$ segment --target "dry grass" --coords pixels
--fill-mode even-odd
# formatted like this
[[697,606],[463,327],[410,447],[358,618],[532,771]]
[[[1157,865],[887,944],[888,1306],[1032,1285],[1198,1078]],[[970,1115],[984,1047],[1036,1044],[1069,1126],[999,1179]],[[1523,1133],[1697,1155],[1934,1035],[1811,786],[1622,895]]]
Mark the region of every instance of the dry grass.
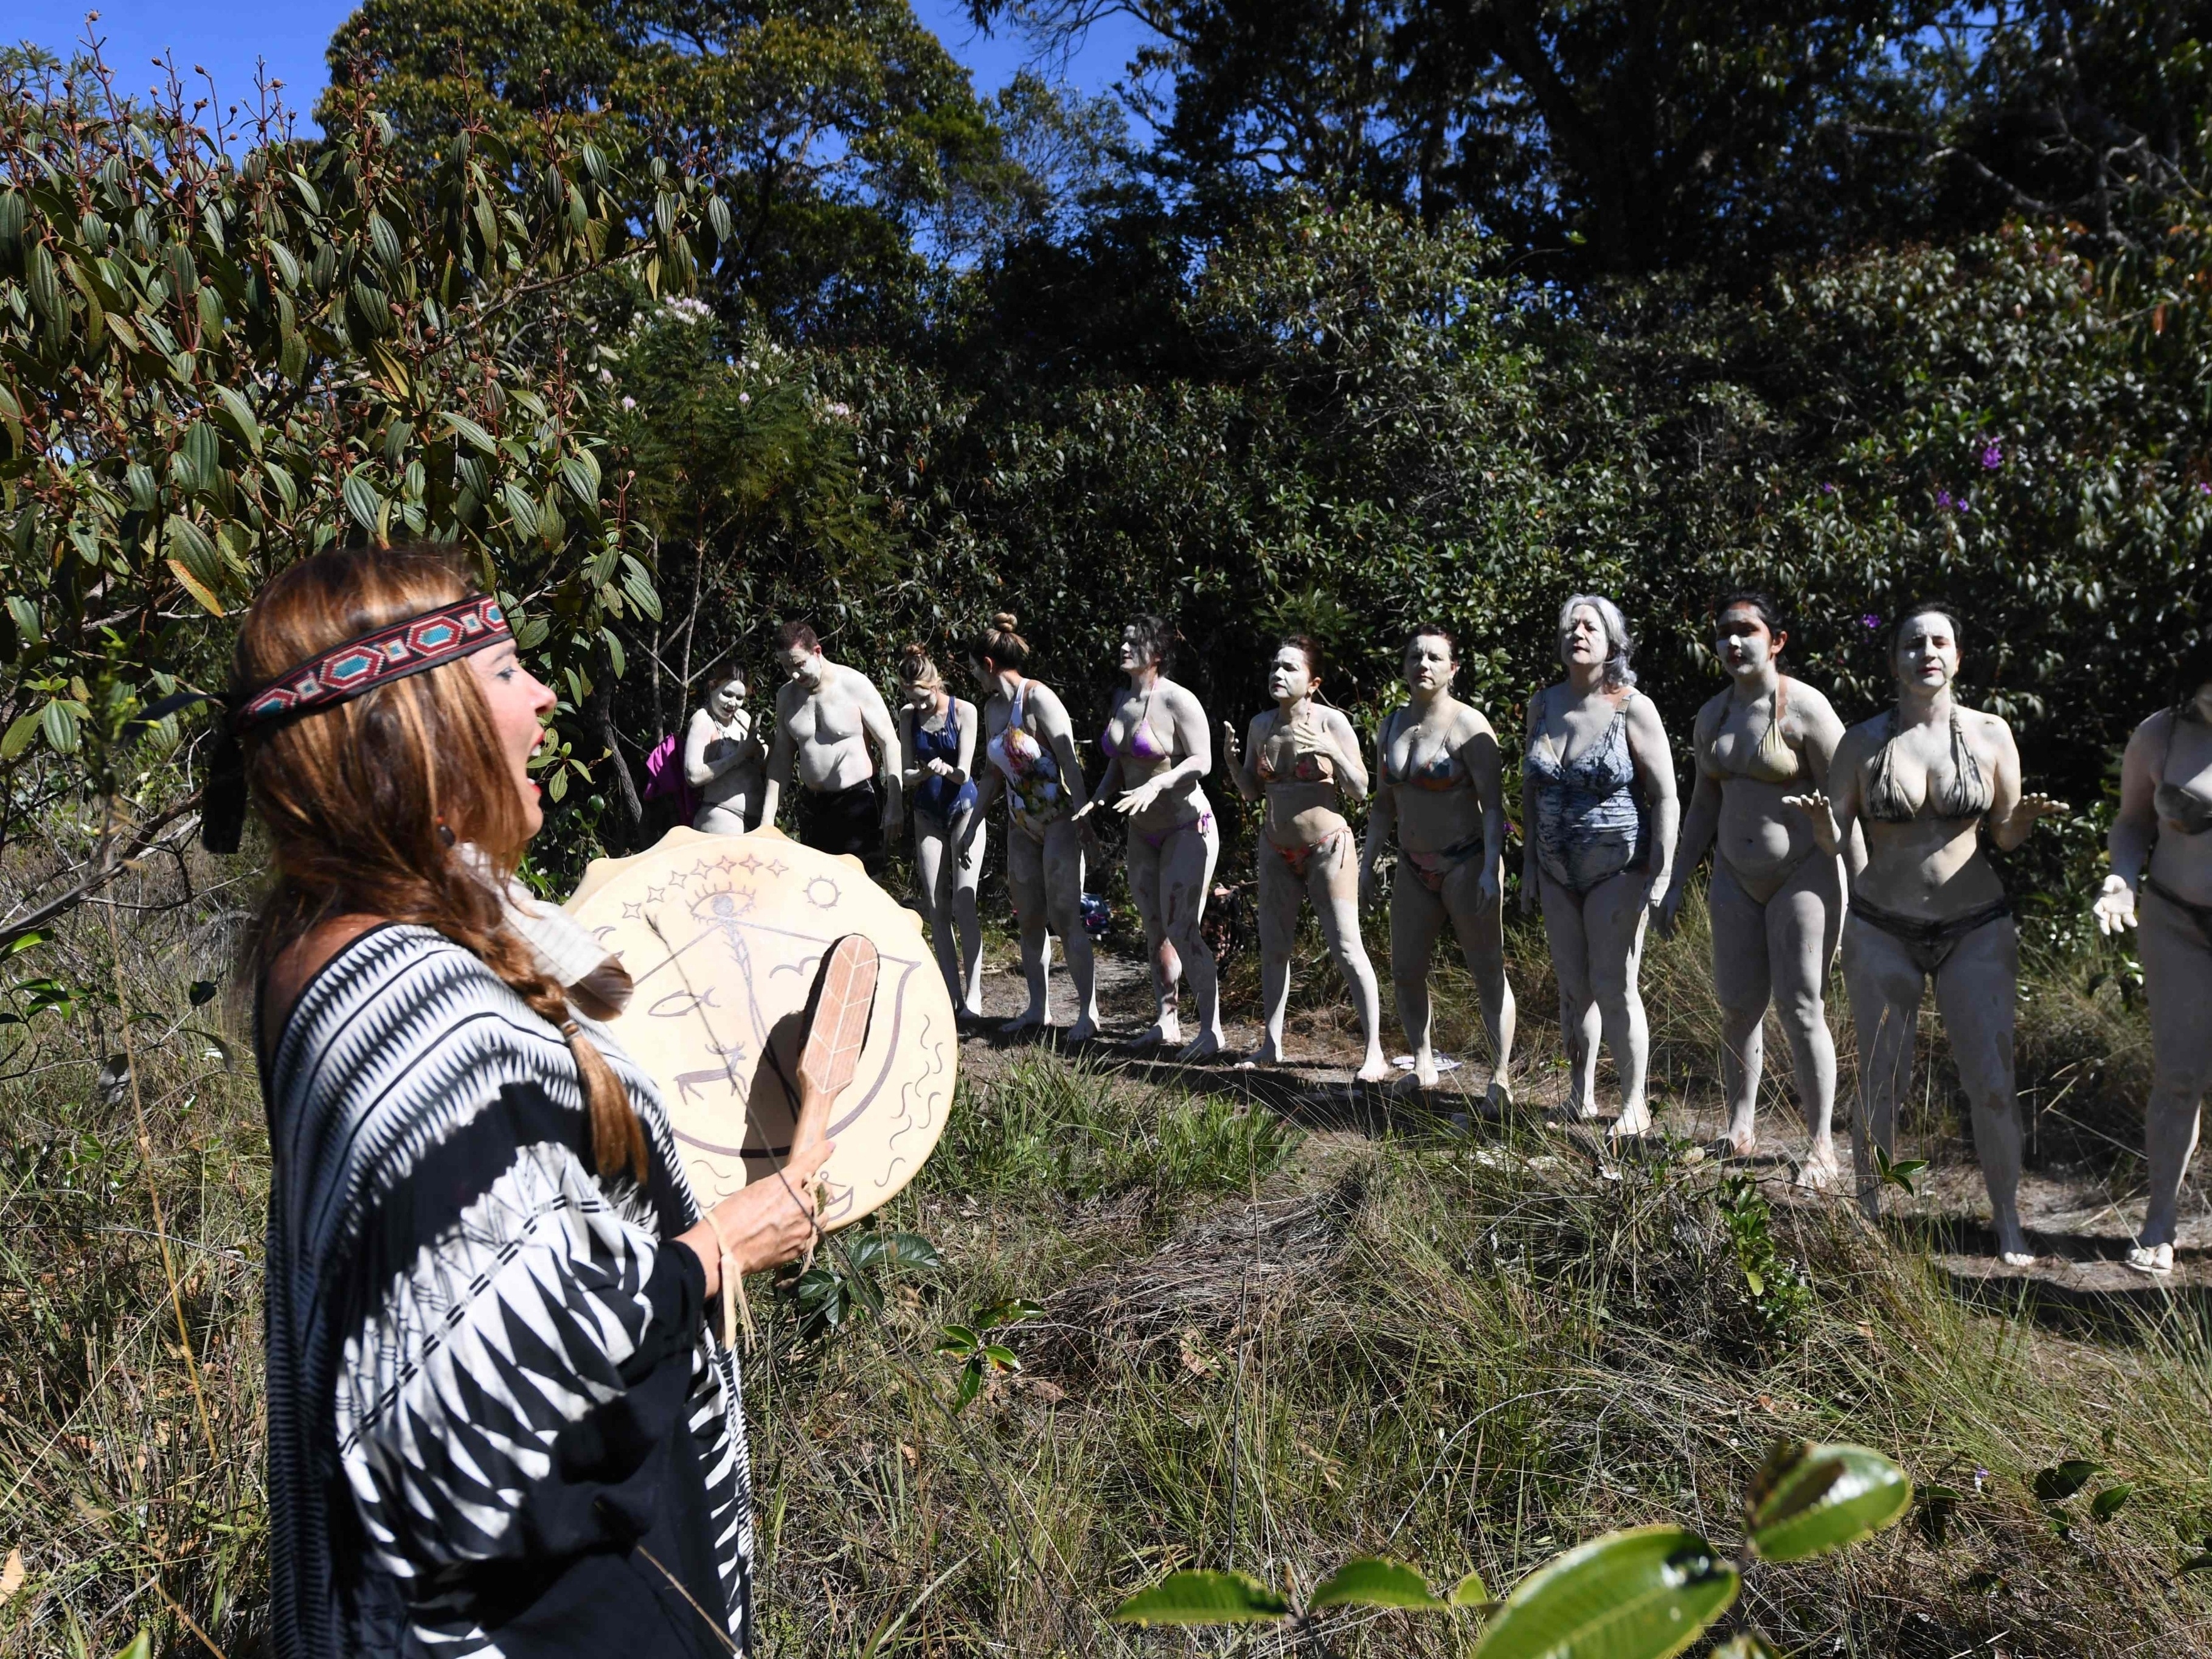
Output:
[[[2166,1655],[2212,1650],[2205,1596],[2176,1570],[2212,1525],[2212,1367],[2193,1316],[2090,1342],[1966,1307],[1930,1266],[1826,1208],[1774,1207],[1772,1229],[1811,1288],[1810,1309],[1778,1337],[1761,1320],[1715,1205],[1716,1171],[1674,1154],[1618,1166],[1530,1114],[1473,1140],[1415,1126],[1386,1138],[1297,1130],[1236,1094],[1161,1088],[1031,1052],[974,1069],[940,1153],[884,1220],[934,1240],[945,1271],[894,1285],[884,1314],[805,1342],[781,1308],[748,1372],[761,1506],[763,1625],[777,1655],[1226,1651],[1252,1639],[1140,1633],[1103,1622],[1116,1597],[1176,1564],[1230,1564],[1302,1586],[1352,1552],[1388,1551],[1445,1578],[1477,1566],[1496,1585],[1597,1528],[1671,1516],[1733,1542],[1737,1491],[1765,1439],[1782,1432],[1866,1440],[1964,1494],[1943,1542],[1911,1524],[1838,1561],[1756,1573],[1747,1604],[1771,1633],[1802,1651],[1861,1655]],[[204,1030],[237,1042],[234,1016],[190,1003],[192,983],[216,977],[235,919],[220,890],[175,912],[125,913],[125,978],[154,1157],[141,1159],[128,1095],[99,1081],[120,1039],[115,1009],[92,1001],[9,1030],[0,1148],[0,1554],[21,1547],[27,1577],[0,1611],[0,1651],[110,1656],[145,1625],[162,1652],[202,1651],[172,1602],[234,1659],[258,1650],[263,1550],[258,1282],[267,1151],[251,1070],[227,1069]],[[2142,1063],[2137,1021],[2090,969],[2041,965],[2023,1026],[2023,1073],[2081,1157],[2118,1138]],[[1686,1104],[1711,1099],[1714,1028],[1696,931],[1653,946],[1647,979],[1664,1090]],[[1017,1295],[1046,1308],[1010,1337],[1028,1368],[958,1412],[936,1331],[981,1302]],[[2114,1522],[2056,1535],[2024,1482],[2065,1455],[2096,1456],[2138,1488]],[[204,1443],[151,1226],[147,1176],[160,1188],[219,1453]],[[1461,1651],[1452,1625],[1346,1615],[1328,1638],[1344,1655]],[[14,967],[111,995],[116,970],[94,919]],[[1525,933],[1515,936],[1528,1053],[1546,1051],[1547,993]],[[1439,972],[1446,1045],[1480,1051],[1463,973]],[[1301,973],[1315,1031],[1341,1017],[1330,975]],[[1939,1085],[1918,1132],[1950,1134]]]

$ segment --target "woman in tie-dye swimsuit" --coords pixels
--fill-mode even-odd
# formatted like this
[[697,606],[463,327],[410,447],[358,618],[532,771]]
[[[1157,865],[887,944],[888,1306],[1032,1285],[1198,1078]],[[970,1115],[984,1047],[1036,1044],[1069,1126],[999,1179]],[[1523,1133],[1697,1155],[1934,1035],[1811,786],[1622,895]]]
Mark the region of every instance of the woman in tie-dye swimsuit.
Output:
[[1020,934],[1029,1004],[1001,1028],[1010,1032],[1049,1025],[1048,939],[1059,936],[1079,1000],[1077,1020],[1066,1033],[1069,1041],[1085,1041],[1097,1034],[1094,950],[1080,921],[1083,874],[1082,829],[1075,816],[1084,803],[1083,778],[1066,709],[1048,686],[1024,674],[1030,648],[1015,631],[1015,617],[1002,612],[971,645],[971,664],[980,686],[990,693],[982,715],[988,766],[979,781],[978,814],[988,811],[995,796],[1003,791],[1008,801],[1007,877]]
[[1100,741],[1109,763],[1093,799],[1075,814],[1079,819],[1105,799],[1128,820],[1127,872],[1130,888],[1146,933],[1158,1004],[1156,1022],[1138,1040],[1158,1045],[1180,1042],[1177,980],[1187,974],[1197,1003],[1198,1034],[1180,1054],[1186,1060],[1218,1054],[1222,1042],[1215,962],[1200,929],[1219,848],[1218,832],[1200,780],[1212,768],[1211,735],[1206,714],[1194,694],[1165,677],[1163,669],[1175,632],[1161,618],[1143,615],[1123,629],[1118,662],[1129,686],[1116,696]]

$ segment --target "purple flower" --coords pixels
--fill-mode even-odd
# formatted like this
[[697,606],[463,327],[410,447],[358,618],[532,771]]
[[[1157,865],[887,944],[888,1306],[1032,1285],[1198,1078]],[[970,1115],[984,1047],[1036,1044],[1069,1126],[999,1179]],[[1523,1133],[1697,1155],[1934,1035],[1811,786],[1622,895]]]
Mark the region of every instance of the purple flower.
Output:
[[2212,495],[2212,482],[2200,481],[2197,485],[2200,494]]
[[2003,454],[2000,441],[1991,439],[1981,451],[1981,465],[1984,470],[1994,470],[2002,466]]
[[1869,631],[1878,630],[1881,625],[1881,618],[1876,614],[1866,613],[1860,619],[1863,626]]
[[1832,483],[1824,483],[1821,486],[1822,493],[1831,495],[1837,493],[1837,486]]
[[1959,504],[1947,490],[1938,490],[1936,497],[1936,505],[1940,509],[1952,509]]

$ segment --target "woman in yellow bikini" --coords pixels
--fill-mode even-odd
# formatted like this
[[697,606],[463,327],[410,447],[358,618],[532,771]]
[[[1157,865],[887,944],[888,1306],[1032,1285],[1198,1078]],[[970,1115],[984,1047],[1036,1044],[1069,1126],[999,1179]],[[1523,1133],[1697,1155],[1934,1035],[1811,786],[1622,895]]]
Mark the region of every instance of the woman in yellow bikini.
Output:
[[1495,1064],[1487,1095],[1492,1107],[1509,1105],[1516,1009],[1504,963],[1500,865],[1505,828],[1499,747],[1494,729],[1480,711],[1455,699],[1450,688],[1458,667],[1452,636],[1440,626],[1424,625],[1408,637],[1402,657],[1408,700],[1383,720],[1376,744],[1377,781],[1363,851],[1360,890],[1371,901],[1378,858],[1395,836],[1401,860],[1390,898],[1391,958],[1396,1007],[1413,1052],[1416,1084],[1433,1088],[1439,1078],[1431,1038],[1428,972],[1437,941],[1449,919],[1476,983]]
[[[1825,1189],[1841,1174],[1831,1130],[1836,1076],[1835,1050],[1825,1017],[1824,989],[1843,922],[1844,883],[1838,857],[1820,853],[1808,821],[1784,801],[1806,787],[1823,788],[1844,728],[1826,698],[1816,688],[1782,674],[1779,659],[1788,637],[1772,601],[1759,593],[1737,591],[1715,607],[1716,652],[1733,683],[1699,710],[1692,733],[1698,775],[1658,920],[1671,932],[1691,876],[1710,845],[1715,853],[1709,895],[1714,984],[1723,1012],[1723,1074],[1730,1112],[1725,1150],[1740,1158],[1756,1151],[1755,1110],[1762,1070],[1764,1019],[1770,1003],[1778,1005],[1812,1140],[1796,1177],[1802,1186]],[[1855,837],[1844,851],[1864,862]]]
[[1359,930],[1358,863],[1351,829],[1339,808],[1341,801],[1363,799],[1369,786],[1357,735],[1345,714],[1316,700],[1322,662],[1317,645],[1301,635],[1283,639],[1271,662],[1267,687],[1277,705],[1254,717],[1242,754],[1233,727],[1224,722],[1221,743],[1229,778],[1245,799],[1264,799],[1267,816],[1258,844],[1258,918],[1261,947],[1265,1037],[1247,1064],[1281,1064],[1291,955],[1301,905],[1310,897],[1332,956],[1360,1005],[1366,1052],[1357,1076],[1364,1082],[1382,1081],[1390,1076],[1379,1039],[1379,989]]

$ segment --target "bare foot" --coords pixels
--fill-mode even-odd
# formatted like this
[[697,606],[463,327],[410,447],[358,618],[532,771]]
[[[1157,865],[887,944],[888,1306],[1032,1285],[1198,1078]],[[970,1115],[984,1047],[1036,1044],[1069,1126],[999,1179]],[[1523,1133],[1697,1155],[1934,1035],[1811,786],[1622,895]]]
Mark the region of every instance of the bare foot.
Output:
[[1493,1076],[1486,1090],[1486,1108],[1493,1114],[1501,1115],[1513,1107],[1514,1101],[1510,1079],[1501,1074]]
[[1378,1047],[1370,1051],[1364,1063],[1356,1073],[1356,1078],[1362,1083],[1372,1083],[1389,1081],[1393,1075],[1393,1069]]
[[1100,1030],[1093,1019],[1086,1016],[1066,1029],[1062,1040],[1073,1044],[1085,1043],[1097,1038]]
[[1411,1075],[1415,1086],[1422,1090],[1437,1088],[1441,1076],[1431,1049],[1425,1048],[1415,1055]]
[[1721,1156],[1747,1160],[1755,1156],[1757,1150],[1756,1131],[1753,1123],[1747,1119],[1732,1120],[1722,1141]]
[[1279,1040],[1272,1035],[1265,1035],[1260,1046],[1245,1056],[1239,1064],[1243,1066],[1274,1065],[1284,1064],[1284,1058]]
[[1020,1014],[1002,1022],[999,1028],[1000,1034],[1010,1035],[1043,1027],[1047,1022],[1044,1010],[1030,1007]]
[[1578,1103],[1570,1101],[1566,1108],[1568,1116],[1574,1119],[1581,1121],[1589,1121],[1601,1117],[1600,1110],[1594,1100]]
[[1132,1046],[1164,1046],[1179,1044],[1182,1040],[1179,1019],[1171,1016],[1160,1019],[1132,1041]]
[[2167,1242],[2154,1246],[2137,1243],[2129,1247],[2124,1264],[2130,1269],[2150,1276],[2170,1276],[2173,1270],[2172,1244]]
[[1202,1032],[1200,1035],[1180,1051],[1177,1058],[1180,1062],[1193,1062],[1213,1058],[1221,1052],[1222,1042],[1218,1033]]
[[2025,1237],[2024,1232],[2016,1217],[1998,1217],[1994,1219],[1994,1229],[1996,1235],[2000,1258],[2005,1266],[2018,1267],[2032,1266],[2037,1258]]
[[1825,1142],[1814,1144],[1796,1174],[1795,1185],[1802,1190],[1820,1192],[1831,1190],[1840,1181],[1842,1175],[1841,1165],[1832,1143]]
[[1649,1132],[1652,1125],[1652,1118],[1647,1104],[1639,1103],[1635,1106],[1625,1108],[1610,1131],[1616,1139],[1640,1137]]

